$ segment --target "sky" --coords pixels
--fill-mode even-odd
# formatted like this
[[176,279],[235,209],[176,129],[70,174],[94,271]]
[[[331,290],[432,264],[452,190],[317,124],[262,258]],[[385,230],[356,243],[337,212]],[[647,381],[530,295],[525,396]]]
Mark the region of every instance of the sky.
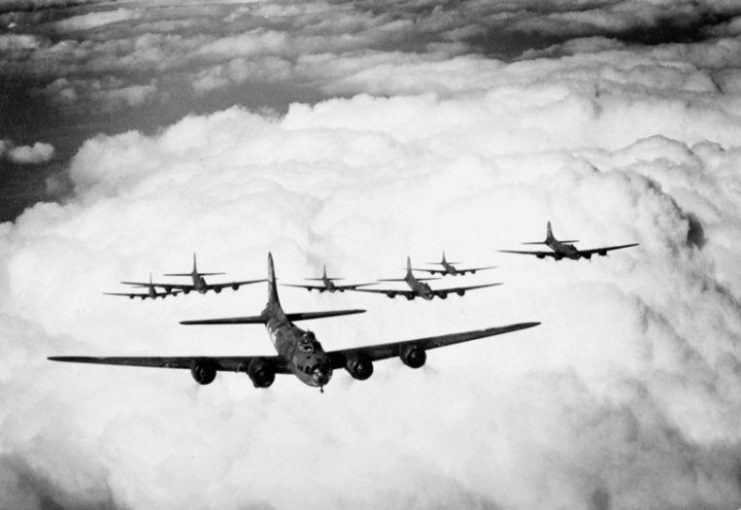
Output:
[[[641,0],[457,2],[236,1],[187,3],[11,0],[0,2],[0,220],[0,501],[0,509],[306,508],[719,509],[741,508],[741,174],[741,7],[735,2]],[[439,259],[441,251],[467,265],[497,265],[495,270],[431,283],[435,287],[502,281],[504,285],[432,302],[401,301],[363,294],[316,295],[283,286],[280,299],[288,312],[361,307],[368,313],[307,323],[327,350],[538,320],[538,328],[432,351],[425,367],[413,371],[397,360],[378,362],[369,381],[357,381],[339,369],[323,394],[283,375],[267,390],[254,389],[245,374],[221,374],[208,386],[198,386],[187,371],[57,364],[45,360],[52,355],[269,355],[274,351],[261,326],[185,327],[179,320],[258,314],[266,301],[265,285],[154,302],[102,297],[102,292],[123,290],[117,282],[189,270],[192,252],[198,252],[200,269],[243,279],[263,278],[270,250],[281,281],[296,283],[327,270],[355,281],[401,276],[407,254],[417,266]],[[580,248],[637,242],[640,246],[587,261],[547,261],[495,252],[544,238],[547,220],[558,238],[579,239]]]

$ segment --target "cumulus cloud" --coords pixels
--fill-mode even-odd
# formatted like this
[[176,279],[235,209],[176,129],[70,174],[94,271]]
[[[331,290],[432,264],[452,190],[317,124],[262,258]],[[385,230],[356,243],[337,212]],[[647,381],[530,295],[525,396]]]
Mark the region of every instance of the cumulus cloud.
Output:
[[[550,84],[518,90],[507,83],[482,95],[357,97],[291,107],[283,117],[265,116],[235,107],[212,115],[187,117],[154,136],[135,132],[91,139],[78,151],[69,170],[76,194],[66,205],[40,204],[3,228],[2,318],[6,325],[3,393],[12,397],[1,421],[8,500],[32,506],[42,497],[64,506],[158,507],[339,506],[477,505],[510,508],[573,508],[724,507],[738,505],[739,350],[741,282],[737,245],[739,220],[737,123],[721,108],[678,108],[657,89],[650,101],[612,92],[599,111],[576,87]],[[503,287],[444,302],[402,303],[375,296],[343,295],[341,301],[282,290],[283,305],[292,310],[363,306],[367,316],[312,324],[327,349],[528,320],[542,320],[539,329],[430,353],[429,367],[412,372],[393,360],[378,364],[374,378],[360,384],[339,371],[323,396],[284,376],[268,391],[255,391],[244,376],[223,373],[211,387],[197,387],[187,372],[49,364],[49,354],[255,354],[272,352],[264,330],[256,328],[182,328],[177,319],[259,312],[265,299],[262,285],[217,297],[188,296],[152,304],[104,299],[99,293],[123,278],[184,269],[190,252],[198,249],[203,267],[255,278],[263,273],[266,251],[273,250],[283,281],[310,275],[325,261],[338,273],[362,279],[396,274],[406,253],[423,260],[445,249],[469,263],[492,261],[494,251],[540,235],[548,218],[562,236],[577,236],[587,245],[636,241],[642,247],[588,263],[553,263],[497,256]],[[636,105],[649,123],[625,125]],[[670,128],[689,114],[695,127]],[[530,62],[531,73],[548,62]],[[293,491],[279,490],[290,478]]]
[[19,164],[38,164],[48,162],[54,155],[54,147],[50,144],[41,142],[37,142],[30,146],[25,145],[21,146],[16,145],[11,139],[0,140],[0,158],[4,158],[12,162]]
[[[64,203],[38,203],[12,223],[0,224],[0,394],[0,506],[16,508],[76,507],[81,508],[409,507],[582,508],[733,508],[741,506],[738,471],[741,460],[741,268],[741,202],[737,40],[731,37],[642,47],[611,34],[555,40],[509,63],[469,51],[485,24],[550,16],[550,21],[586,24],[622,15],[628,26],[650,26],[670,13],[669,3],[607,2],[599,14],[590,2],[579,16],[559,2],[537,11],[530,2],[466,3],[460,14],[413,1],[388,14],[317,3],[198,6],[198,20],[127,8],[141,17],[96,26],[91,41],[39,42],[41,60],[69,64],[74,72],[52,80],[44,94],[71,103],[148,107],[169,97],[171,81],[188,75],[199,98],[247,83],[310,83],[328,97],[312,104],[295,101],[278,114],[237,107],[182,118],[161,128],[90,137],[77,151],[67,170],[72,192]],[[370,381],[360,382],[339,370],[323,395],[284,375],[268,390],[254,390],[244,374],[221,374],[211,386],[198,387],[187,371],[53,364],[46,355],[209,355],[272,354],[267,335],[261,327],[186,328],[178,320],[259,313],[266,299],[263,284],[213,296],[190,295],[153,303],[100,296],[122,280],[188,269],[192,251],[198,251],[201,271],[227,271],[236,278],[261,278],[268,249],[273,251],[282,282],[314,275],[325,262],[333,272],[360,280],[399,274],[406,254],[419,263],[437,258],[441,249],[468,264],[495,263],[499,268],[470,282],[504,281],[505,285],[441,302],[400,302],[366,294],[318,295],[282,288],[281,299],[289,312],[363,306],[368,314],[309,323],[327,350],[530,320],[542,321],[540,328],[431,352],[426,368],[410,371],[397,360],[379,362]],[[548,262],[494,252],[542,237],[547,219],[560,237],[581,239],[582,247],[637,241],[641,246],[587,262]],[[116,72],[113,55],[159,76],[132,80]],[[399,49],[383,45],[411,29],[417,38]],[[127,23],[132,32],[167,26],[175,32],[122,37]],[[229,34],[212,28],[225,18],[240,28]],[[339,31],[350,34],[338,52],[329,47]],[[732,13],[733,4],[715,2],[718,15]]]

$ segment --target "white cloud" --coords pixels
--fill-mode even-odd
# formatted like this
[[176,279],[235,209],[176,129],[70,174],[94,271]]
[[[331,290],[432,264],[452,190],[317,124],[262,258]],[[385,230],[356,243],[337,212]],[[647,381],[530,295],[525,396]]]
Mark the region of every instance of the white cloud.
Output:
[[17,164],[36,164],[48,162],[54,155],[54,147],[50,144],[41,142],[37,142],[30,146],[18,146],[10,139],[0,140],[0,158],[5,158]]
[[[707,109],[693,113],[698,135],[686,127],[677,137],[653,136],[641,125],[613,139],[633,106],[631,97],[614,96],[599,116],[583,115],[581,97],[569,88],[550,85],[517,90],[506,84],[484,96],[374,98],[365,96],[292,107],[283,118],[264,117],[235,108],[208,116],[190,116],[153,137],[134,132],[89,140],[76,155],[70,172],[77,192],[70,204],[33,207],[3,231],[2,315],[16,332],[5,336],[4,391],[14,412],[0,419],[5,449],[25,464],[11,463],[5,479],[23,475],[46,485],[60,504],[108,504],[136,508],[276,506],[392,506],[483,503],[513,508],[611,506],[625,508],[733,505],[741,498],[734,473],[738,440],[738,301],[741,291],[737,244],[740,216],[732,119],[718,129]],[[199,250],[201,267],[252,278],[262,274],[268,249],[275,253],[280,278],[289,281],[313,274],[324,261],[336,272],[360,279],[395,275],[407,252],[420,262],[443,249],[469,263],[496,261],[500,269],[478,280],[502,279],[506,285],[445,302],[405,303],[374,296],[344,295],[338,301],[282,290],[283,304],[292,310],[364,306],[367,316],[311,324],[328,349],[526,320],[542,320],[543,326],[526,332],[431,353],[429,367],[412,372],[393,360],[380,363],[372,380],[358,384],[339,371],[323,396],[284,376],[269,391],[256,391],[242,375],[224,374],[210,387],[197,388],[187,372],[50,364],[43,357],[52,354],[270,353],[270,344],[261,328],[189,329],[176,325],[183,318],[245,314],[259,311],[265,299],[262,285],[217,297],[188,296],[154,304],[100,297],[119,280],[186,268],[190,251]],[[494,251],[540,235],[547,218],[563,236],[577,235],[585,246],[636,241],[641,247],[587,263],[552,263],[494,255]],[[692,110],[674,110],[657,97],[641,104],[642,114],[661,132]],[[35,490],[12,484],[7,498],[31,498]],[[726,146],[693,141],[701,132]],[[692,231],[699,224],[705,238],[701,247]],[[293,491],[277,490],[290,478]]]

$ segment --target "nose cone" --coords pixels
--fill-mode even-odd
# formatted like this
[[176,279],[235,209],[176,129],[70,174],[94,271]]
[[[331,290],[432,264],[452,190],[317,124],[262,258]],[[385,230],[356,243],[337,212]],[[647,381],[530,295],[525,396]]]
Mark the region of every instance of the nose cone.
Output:
[[332,372],[331,368],[325,367],[319,367],[315,368],[312,374],[312,379],[316,386],[323,386],[327,384],[331,378]]

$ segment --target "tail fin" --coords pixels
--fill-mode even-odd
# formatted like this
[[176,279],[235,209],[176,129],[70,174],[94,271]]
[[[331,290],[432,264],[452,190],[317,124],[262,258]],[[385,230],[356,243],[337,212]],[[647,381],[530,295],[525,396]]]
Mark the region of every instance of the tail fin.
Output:
[[326,279],[327,277],[326,264],[324,264],[323,267],[323,279]]
[[269,252],[268,257],[268,303],[274,303],[278,304],[280,303],[278,295],[272,253]]
[[446,257],[444,249],[442,252],[442,261],[443,263],[446,262]]
[[411,275],[412,273],[412,269],[410,257],[408,255],[407,260],[407,276]]
[[547,230],[546,241],[550,241],[554,239],[554,235],[553,237],[551,222],[549,220],[547,223]]
[[197,273],[197,265],[196,254],[194,251],[193,256],[193,270],[192,268],[193,273]]

